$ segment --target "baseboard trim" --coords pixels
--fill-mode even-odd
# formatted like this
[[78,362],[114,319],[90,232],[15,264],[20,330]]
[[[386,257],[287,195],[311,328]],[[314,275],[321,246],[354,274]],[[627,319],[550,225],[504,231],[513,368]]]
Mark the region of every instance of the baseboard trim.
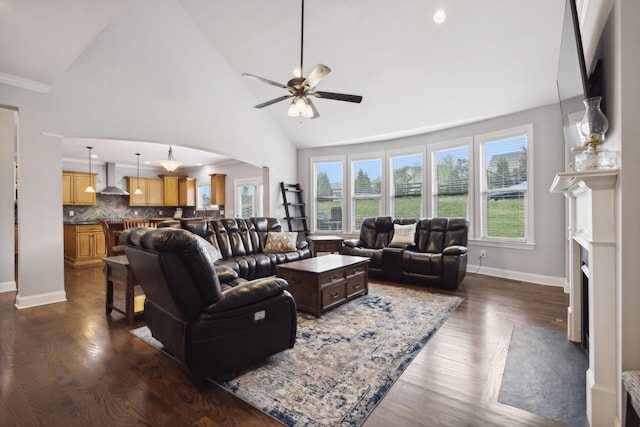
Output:
[[63,289],[63,291],[53,292],[28,296],[21,296],[19,293],[16,297],[16,301],[15,306],[19,309],[23,309],[56,303],[65,302],[67,301],[66,297],[66,293]]
[[507,270],[475,265],[467,265],[467,272],[472,273],[514,280],[550,286],[561,287],[565,288],[565,283],[566,281],[564,277],[560,277],[548,276],[530,273]]
[[0,282],[0,293],[15,291],[17,290],[16,282],[14,281],[8,281],[6,282]]

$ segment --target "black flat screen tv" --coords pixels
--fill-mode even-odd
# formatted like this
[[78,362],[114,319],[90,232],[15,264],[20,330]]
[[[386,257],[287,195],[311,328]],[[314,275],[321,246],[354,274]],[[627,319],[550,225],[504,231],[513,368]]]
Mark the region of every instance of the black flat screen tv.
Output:
[[593,96],[590,92],[589,78],[585,60],[575,0],[566,0],[557,75],[557,88],[562,118],[567,164],[571,163],[571,149],[575,147],[582,147],[583,141],[578,126],[584,115],[584,108],[583,99]]

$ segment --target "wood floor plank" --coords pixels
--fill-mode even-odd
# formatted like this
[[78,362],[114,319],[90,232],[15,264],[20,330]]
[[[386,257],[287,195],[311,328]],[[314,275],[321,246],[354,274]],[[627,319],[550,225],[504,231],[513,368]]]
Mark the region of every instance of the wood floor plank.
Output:
[[[218,387],[196,388],[175,362],[129,333],[129,329],[143,324],[143,319],[137,319],[135,325],[128,325],[121,313],[104,314],[105,291],[102,266],[79,269],[65,268],[65,286],[68,302],[21,310],[14,308],[15,292],[0,294],[0,425],[106,425],[141,425],[156,426],[177,425],[211,427],[226,426],[278,426],[278,422]],[[516,324],[528,324],[566,331],[567,296],[558,288],[469,274],[457,292],[431,291],[464,296],[464,301],[407,368],[365,422],[364,427],[397,425],[410,426],[557,426],[561,424],[497,402],[512,330]],[[405,286],[427,291],[425,287],[381,282],[389,286]]]

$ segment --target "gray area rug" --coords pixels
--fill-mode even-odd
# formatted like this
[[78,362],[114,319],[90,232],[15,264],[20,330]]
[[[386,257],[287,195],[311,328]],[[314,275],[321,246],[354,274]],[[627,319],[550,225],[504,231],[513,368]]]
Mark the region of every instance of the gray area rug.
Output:
[[[297,340],[294,348],[273,356],[258,366],[244,372],[234,378],[216,384],[288,426],[360,426],[417,354],[462,301],[463,298],[410,289],[371,284],[369,294],[352,301],[324,314],[319,318],[304,314],[298,314]],[[148,328],[142,327],[130,332],[160,349],[162,345],[150,336]]]
[[588,427],[586,412],[586,371],[588,367],[588,356],[576,344],[569,341],[565,331],[558,331],[527,325],[516,325],[513,331],[501,386],[498,401],[574,427]]

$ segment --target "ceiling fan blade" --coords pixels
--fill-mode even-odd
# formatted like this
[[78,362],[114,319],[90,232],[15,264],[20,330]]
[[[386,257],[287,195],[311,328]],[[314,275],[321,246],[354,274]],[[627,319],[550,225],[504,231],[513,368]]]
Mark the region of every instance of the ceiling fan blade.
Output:
[[262,108],[273,104],[284,100],[289,98],[293,96],[294,95],[285,95],[262,103],[254,106],[254,108]]
[[316,91],[307,95],[312,95],[319,98],[330,99],[351,102],[355,103],[359,103],[363,100],[362,96],[356,95],[345,94],[329,92],[320,91]]
[[278,88],[290,89],[289,87],[283,84],[270,80],[251,74],[247,73],[244,73],[241,75],[250,78],[255,79],[273,86],[280,87]]
[[314,88],[317,84],[329,74],[331,70],[330,68],[322,64],[318,64],[311,72],[308,77],[304,80],[303,85],[310,89]]

